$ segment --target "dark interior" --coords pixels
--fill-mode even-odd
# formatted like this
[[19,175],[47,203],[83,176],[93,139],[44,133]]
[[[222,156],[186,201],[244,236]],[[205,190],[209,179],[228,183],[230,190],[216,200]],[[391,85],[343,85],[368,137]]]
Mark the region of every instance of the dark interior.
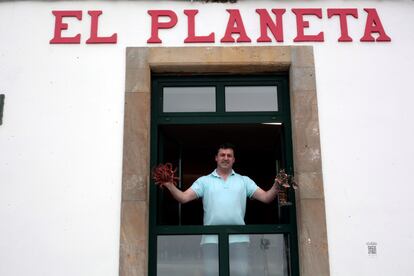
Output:
[[[252,179],[264,190],[268,190],[273,183],[278,168],[285,168],[282,136],[283,126],[271,124],[210,124],[208,125],[160,125],[158,130],[159,136],[159,162],[172,162],[175,167],[179,168],[180,178],[180,189],[184,190],[190,187],[197,178],[210,173],[214,170],[216,165],[214,159],[219,145],[225,142],[230,142],[236,146],[235,156],[236,160],[234,169],[237,173],[248,176]],[[157,219],[159,225],[203,225],[203,212],[201,199],[182,205],[178,204],[171,196],[167,190],[158,189],[158,212]],[[288,223],[287,211],[285,207],[279,207],[276,200],[270,204],[264,204],[255,200],[247,199],[246,224],[265,224]]]

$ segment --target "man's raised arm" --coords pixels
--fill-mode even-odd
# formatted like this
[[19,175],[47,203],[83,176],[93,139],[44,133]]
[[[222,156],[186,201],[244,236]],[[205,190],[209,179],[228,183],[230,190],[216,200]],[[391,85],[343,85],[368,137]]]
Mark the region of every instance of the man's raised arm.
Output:
[[185,191],[184,192],[178,189],[174,184],[170,182],[165,182],[167,183],[163,183],[162,186],[166,187],[177,201],[181,203],[186,203],[193,200],[197,198],[197,196],[195,192],[190,188],[189,188]]
[[276,197],[278,193],[278,189],[276,188],[276,184],[273,184],[271,188],[267,191],[265,191],[259,187],[257,189],[254,193],[253,196],[253,198],[260,201],[264,203],[271,203]]

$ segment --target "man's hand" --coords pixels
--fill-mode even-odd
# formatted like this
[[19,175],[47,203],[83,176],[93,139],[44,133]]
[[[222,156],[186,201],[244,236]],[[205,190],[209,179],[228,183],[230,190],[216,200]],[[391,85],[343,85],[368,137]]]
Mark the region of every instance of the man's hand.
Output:
[[171,190],[172,186],[174,186],[176,185],[172,182],[164,182],[160,184],[161,187],[165,187],[169,190]]
[[279,180],[281,179],[275,178],[275,180],[273,184],[273,186],[276,190],[277,195],[281,190],[281,186],[282,182]]
[[264,203],[270,203],[275,199],[278,192],[277,184],[276,183],[276,179],[275,181],[271,188],[267,191],[265,191],[259,187],[257,189],[253,195],[253,198],[260,201]]

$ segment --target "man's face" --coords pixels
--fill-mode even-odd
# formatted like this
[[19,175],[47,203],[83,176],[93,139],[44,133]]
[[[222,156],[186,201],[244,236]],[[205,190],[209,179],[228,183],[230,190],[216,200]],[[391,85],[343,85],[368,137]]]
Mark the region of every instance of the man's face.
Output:
[[217,163],[217,168],[224,169],[224,170],[231,169],[235,161],[233,149],[219,149],[215,159]]

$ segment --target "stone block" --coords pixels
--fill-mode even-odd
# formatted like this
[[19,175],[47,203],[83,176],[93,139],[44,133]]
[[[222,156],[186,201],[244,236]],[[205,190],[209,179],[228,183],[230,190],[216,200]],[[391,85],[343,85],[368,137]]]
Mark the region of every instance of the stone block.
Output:
[[299,67],[313,67],[314,65],[314,60],[313,47],[311,46],[296,46],[291,48],[292,56],[292,66]]
[[133,245],[121,244],[120,249],[121,250],[120,254],[120,258],[119,275],[122,276],[147,276],[147,252],[143,247]]
[[315,71],[314,67],[305,67],[293,66],[293,64],[290,68],[290,87],[291,91],[299,91],[312,90],[316,91]]
[[136,69],[143,68],[147,66],[148,66],[148,55],[149,49],[144,47],[128,47],[126,51],[126,68],[129,69]]
[[295,179],[299,186],[299,189],[296,190],[296,194],[302,199],[324,199],[323,181],[322,174],[318,172],[295,172]]
[[299,120],[306,119],[310,117],[314,120],[318,120],[317,99],[317,95],[315,90],[291,90],[290,92],[291,110],[291,114],[292,120],[299,119]]
[[208,69],[211,72],[215,71],[220,72],[224,72],[222,66],[229,65],[235,67],[240,65],[276,67],[280,68],[283,67],[287,69],[291,61],[290,47],[194,47],[172,48],[158,48],[154,47],[149,50],[148,61],[151,67],[155,71],[161,70],[164,71],[168,67],[180,66],[182,72],[188,71],[188,67],[204,67],[204,70],[212,66],[216,70]]
[[325,216],[324,200],[320,199],[302,199],[297,201],[297,215],[301,218],[298,222],[300,270],[300,275],[305,276],[312,276],[316,275],[321,276],[329,276],[329,266],[328,249]]
[[148,207],[146,202],[142,201],[123,201],[121,209],[121,229],[120,252],[120,276],[141,276],[146,275],[147,267],[147,258],[148,250],[147,246],[148,234]]
[[122,196],[123,200],[146,200],[147,196],[147,189],[149,177],[149,156],[150,144],[149,140],[150,112],[150,106],[149,95],[145,93],[126,93],[125,98],[124,140],[123,160],[123,183],[122,187],[123,191]]
[[151,77],[150,67],[147,65],[140,68],[130,68],[126,70],[125,91],[126,93],[133,92],[150,93],[150,83]]

